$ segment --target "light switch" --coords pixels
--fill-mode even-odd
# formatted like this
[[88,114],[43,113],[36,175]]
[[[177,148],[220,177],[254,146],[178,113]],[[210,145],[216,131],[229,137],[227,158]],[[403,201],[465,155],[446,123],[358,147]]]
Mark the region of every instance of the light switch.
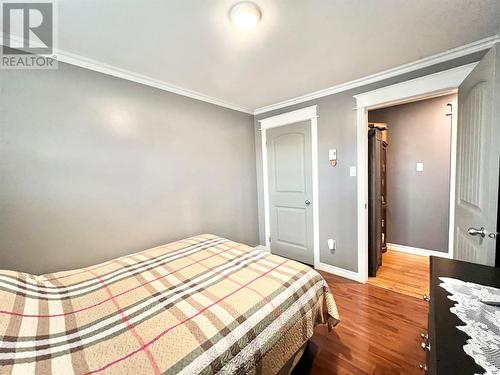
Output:
[[424,164],[420,162],[416,163],[416,171],[418,172],[422,172],[424,169]]
[[355,177],[357,173],[356,166],[351,166],[349,170],[349,172],[351,177]]

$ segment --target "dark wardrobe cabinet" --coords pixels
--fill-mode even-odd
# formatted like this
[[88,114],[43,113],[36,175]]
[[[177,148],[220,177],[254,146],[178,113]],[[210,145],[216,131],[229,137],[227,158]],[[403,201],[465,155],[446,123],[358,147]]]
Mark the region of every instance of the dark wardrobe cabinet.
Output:
[[382,253],[386,251],[386,210],[387,206],[386,185],[386,150],[388,145],[387,140],[387,132],[385,124],[371,123],[368,134],[368,154],[369,200],[369,227],[368,252],[369,256],[368,263],[369,276],[372,277],[376,276],[377,269],[382,263]]

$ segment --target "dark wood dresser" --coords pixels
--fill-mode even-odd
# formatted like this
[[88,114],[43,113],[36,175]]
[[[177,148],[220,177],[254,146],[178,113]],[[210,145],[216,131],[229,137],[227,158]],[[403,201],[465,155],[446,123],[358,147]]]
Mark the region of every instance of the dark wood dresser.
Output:
[[483,374],[484,370],[475,364],[475,361],[464,352],[463,347],[469,337],[455,327],[465,324],[449,310],[455,303],[447,298],[448,292],[439,286],[440,282],[439,277],[449,277],[493,287],[500,288],[500,268],[489,267],[470,263],[430,256],[430,296],[424,296],[429,302],[429,310],[428,333],[423,335],[422,347],[427,353],[427,364],[420,366],[430,375],[440,375]]

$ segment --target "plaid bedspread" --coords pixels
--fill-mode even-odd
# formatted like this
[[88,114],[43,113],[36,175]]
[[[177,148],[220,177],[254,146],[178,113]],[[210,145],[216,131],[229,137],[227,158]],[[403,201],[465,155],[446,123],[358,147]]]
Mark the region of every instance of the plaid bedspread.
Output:
[[214,235],[200,235],[90,267],[40,276],[10,271],[0,271],[0,374],[85,374],[102,373],[125,374],[151,374],[170,373],[191,374],[276,373],[312,335],[315,323],[328,323],[335,325],[338,321],[337,309],[326,283],[318,273],[307,266]]

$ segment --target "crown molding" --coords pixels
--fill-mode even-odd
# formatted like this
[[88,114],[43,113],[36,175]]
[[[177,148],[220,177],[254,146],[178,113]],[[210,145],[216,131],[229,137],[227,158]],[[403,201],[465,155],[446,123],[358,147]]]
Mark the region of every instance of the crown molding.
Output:
[[495,44],[500,41],[500,34],[489,37],[440,53],[371,75],[307,94],[294,98],[258,108],[254,111],[254,115],[259,115],[267,112],[320,98],[387,79],[424,68],[477,52],[490,48]]
[[[144,75],[59,49],[54,49],[54,58],[61,62],[69,64],[148,86],[219,106],[248,114],[259,115],[274,110],[283,108],[345,91],[387,79],[444,62],[490,48],[500,41],[500,33],[471,43],[406,64],[364,77],[307,94],[301,96],[258,108],[254,110],[230,103],[223,100],[181,87]],[[0,46],[4,42],[0,31]],[[19,37],[14,39],[23,40]]]
[[145,85],[169,92],[201,101],[248,114],[254,114],[251,109],[245,108],[192,90],[187,89],[159,80],[111,65],[107,64],[65,51],[59,50],[55,52],[58,61],[88,69],[94,71],[120,78]]
[[[201,101],[248,114],[253,114],[253,110],[229,103],[223,100],[213,97],[191,90],[187,89],[128,70],[124,69],[108,64],[59,49],[54,48],[53,54],[53,58],[58,61],[90,70],[112,76],[141,84]],[[11,35],[12,39],[22,42],[25,39]],[[0,45],[3,45],[3,33],[0,33]]]

